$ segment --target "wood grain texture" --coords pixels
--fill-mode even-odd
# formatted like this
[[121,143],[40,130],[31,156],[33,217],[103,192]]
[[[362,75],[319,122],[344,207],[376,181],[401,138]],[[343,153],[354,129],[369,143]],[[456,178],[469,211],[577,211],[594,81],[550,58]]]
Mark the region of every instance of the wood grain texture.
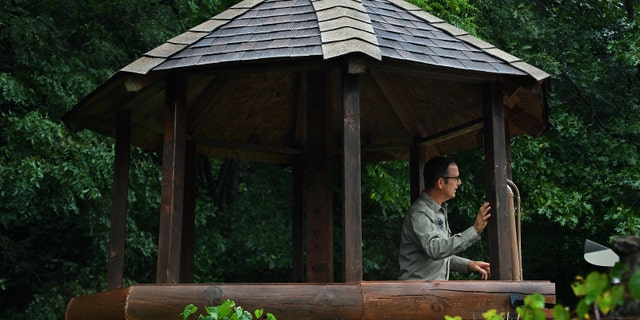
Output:
[[[510,294],[525,295],[539,293],[544,295],[547,303],[555,304],[555,284],[543,281],[529,281],[523,282],[501,281],[381,281],[375,282],[320,284],[301,283],[273,284],[195,284],[173,285],[137,285],[124,289],[115,290],[74,298],[68,305],[67,320],[88,319],[170,319],[175,320],[187,304],[193,303],[202,310],[207,306],[214,306],[229,298],[247,310],[263,309],[274,314],[279,320],[324,319],[365,319],[369,320],[396,319],[443,319],[444,315],[460,316],[464,319],[478,319],[484,311],[492,309],[513,315],[515,310],[510,304]],[[551,309],[545,309],[547,317],[551,319]]]

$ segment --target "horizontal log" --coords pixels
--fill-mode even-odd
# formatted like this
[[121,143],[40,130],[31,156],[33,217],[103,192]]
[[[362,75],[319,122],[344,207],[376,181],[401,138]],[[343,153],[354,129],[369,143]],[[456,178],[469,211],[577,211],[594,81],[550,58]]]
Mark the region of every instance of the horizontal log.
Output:
[[131,287],[111,290],[99,293],[72,298],[67,306],[66,315],[66,319],[94,319],[98,320],[107,319],[125,319],[126,305],[126,300]]
[[[68,303],[66,320],[87,319],[177,319],[186,305],[193,303],[201,310],[206,306],[215,306],[229,298],[247,310],[263,309],[274,314],[279,320],[296,319],[366,319],[370,320],[385,319],[443,319],[445,315],[460,316],[464,319],[479,319],[483,312],[492,309],[513,315],[515,311],[510,302],[510,295],[544,294],[547,303],[555,304],[555,284],[546,281],[522,282],[498,281],[382,281],[353,284],[338,283],[326,284],[298,283],[276,284],[189,284],[167,285],[138,285],[74,298]],[[547,316],[551,319],[551,309],[545,309]]]
[[[555,304],[555,285],[549,282],[474,281],[407,281],[403,282],[362,282],[364,306],[364,319],[444,319],[445,315],[462,317],[464,319],[482,319],[482,313],[494,309],[505,314],[515,315],[515,308],[511,307],[510,295],[525,295],[539,293],[544,295],[546,303]],[[551,309],[545,310],[548,318],[552,317]]]

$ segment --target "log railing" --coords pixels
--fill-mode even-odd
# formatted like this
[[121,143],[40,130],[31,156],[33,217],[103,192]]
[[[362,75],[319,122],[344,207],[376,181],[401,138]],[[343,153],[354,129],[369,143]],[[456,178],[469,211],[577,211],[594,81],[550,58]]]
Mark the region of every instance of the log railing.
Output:
[[[444,319],[445,315],[460,316],[464,319],[481,319],[483,312],[492,309],[514,316],[516,311],[512,304],[512,298],[537,293],[543,294],[549,306],[555,303],[555,284],[545,281],[528,281],[522,282],[500,281],[389,281],[365,282],[351,284],[343,283],[320,284],[304,283],[262,284],[189,284],[167,285],[138,285],[75,298],[68,303],[66,320],[87,319],[165,319],[176,320],[186,305],[193,303],[203,310],[205,306],[214,306],[229,298],[247,310],[263,309],[274,314],[279,320],[324,319]],[[545,309],[547,317],[551,319],[551,309]]]

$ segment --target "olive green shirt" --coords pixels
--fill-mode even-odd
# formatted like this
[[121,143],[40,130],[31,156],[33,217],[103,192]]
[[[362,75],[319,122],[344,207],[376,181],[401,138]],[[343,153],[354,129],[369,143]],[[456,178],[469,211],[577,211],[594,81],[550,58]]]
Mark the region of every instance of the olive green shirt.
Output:
[[473,226],[460,233],[452,235],[448,225],[447,204],[439,205],[428,195],[422,191],[421,196],[414,202],[408,210],[403,223],[399,250],[400,280],[448,280],[450,271],[467,273],[469,260],[455,255],[465,250],[481,238]]

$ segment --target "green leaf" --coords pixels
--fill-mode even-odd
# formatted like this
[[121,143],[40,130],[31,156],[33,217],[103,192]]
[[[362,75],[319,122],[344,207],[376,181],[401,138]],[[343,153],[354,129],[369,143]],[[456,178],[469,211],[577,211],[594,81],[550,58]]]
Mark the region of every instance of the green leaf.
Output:
[[584,316],[588,314],[590,310],[591,303],[587,303],[584,299],[582,301],[581,299],[576,307],[576,314],[577,314],[579,318],[584,318]]
[[491,309],[482,314],[484,320],[502,320],[504,315],[503,313],[498,313],[496,309]]
[[524,319],[535,320],[541,319],[539,320],[546,319],[543,311],[545,299],[543,295],[539,294],[533,294],[525,296],[524,305],[521,307],[517,307],[516,309],[517,313]]
[[555,320],[570,320],[570,316],[569,309],[559,304],[558,304],[554,306],[553,312],[553,316]]
[[183,319],[183,320],[188,318],[191,315],[197,312],[198,308],[193,304],[190,304],[186,306],[184,310],[180,315],[182,315]]
[[233,307],[235,306],[235,302],[231,300],[227,300],[221,304],[217,309],[218,317],[222,319],[226,318],[231,316],[233,312]]

